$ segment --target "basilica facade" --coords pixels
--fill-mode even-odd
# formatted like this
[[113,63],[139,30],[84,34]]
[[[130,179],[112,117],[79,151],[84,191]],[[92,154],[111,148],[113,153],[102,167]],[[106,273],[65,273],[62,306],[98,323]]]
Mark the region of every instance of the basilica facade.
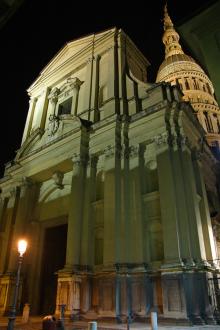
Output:
[[[120,321],[146,319],[152,310],[156,310],[161,318],[170,318],[184,320],[196,324],[208,323],[215,324],[218,320],[218,284],[215,280],[219,275],[218,236],[211,223],[210,207],[218,214],[219,200],[217,187],[218,163],[205,139],[207,131],[200,125],[192,105],[184,100],[180,87],[168,82],[149,83],[147,79],[148,62],[129,37],[120,29],[114,28],[67,43],[43,70],[28,90],[30,105],[21,146],[14,160],[6,165],[4,176],[1,180],[0,255],[0,315],[6,315],[12,302],[18,258],[16,249],[17,239],[26,237],[29,247],[24,257],[18,303],[21,309],[24,303],[29,303],[32,315],[59,313],[60,304],[65,304],[65,315],[74,319],[114,319]],[[206,92],[212,98],[212,86],[209,80],[204,80],[211,90]]]

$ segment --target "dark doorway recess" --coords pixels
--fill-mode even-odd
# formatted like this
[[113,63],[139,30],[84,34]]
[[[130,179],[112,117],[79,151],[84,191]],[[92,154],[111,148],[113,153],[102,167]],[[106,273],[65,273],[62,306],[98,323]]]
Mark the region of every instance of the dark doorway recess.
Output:
[[42,254],[41,283],[40,310],[39,312],[44,315],[47,314],[52,314],[55,312],[56,302],[57,280],[57,275],[54,273],[56,272],[64,267],[65,263],[66,250],[67,230],[67,224],[58,226],[45,229],[45,232],[43,250]]

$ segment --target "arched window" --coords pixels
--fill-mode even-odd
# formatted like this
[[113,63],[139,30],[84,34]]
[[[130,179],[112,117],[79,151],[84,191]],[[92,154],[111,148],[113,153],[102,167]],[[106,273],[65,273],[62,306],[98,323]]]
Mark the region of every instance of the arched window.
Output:
[[218,129],[218,133],[220,133],[220,125],[219,120],[216,116],[216,121]]
[[207,112],[206,111],[204,112],[206,127],[207,127],[207,131],[209,132],[213,132],[213,129],[211,121],[209,116]]
[[189,83],[187,77],[185,80],[185,85],[187,90],[191,89],[190,88]]
[[212,96],[212,93],[210,87],[208,83],[206,83],[207,90]]

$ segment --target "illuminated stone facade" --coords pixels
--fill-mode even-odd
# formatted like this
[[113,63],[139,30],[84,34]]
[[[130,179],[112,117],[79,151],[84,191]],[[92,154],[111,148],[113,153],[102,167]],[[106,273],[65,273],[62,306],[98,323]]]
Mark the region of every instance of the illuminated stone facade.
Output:
[[152,308],[156,309],[161,317],[190,320],[195,323],[216,323],[216,301],[215,291],[208,291],[219,268],[217,252],[211,222],[206,189],[218,208],[218,196],[216,188],[216,169],[217,163],[204,139],[204,132],[194,115],[190,104],[183,102],[180,89],[167,83],[151,84],[147,82],[147,60],[123,31],[114,28],[107,31],[69,42],[46,67],[29,89],[30,105],[21,147],[18,151],[15,160],[6,165],[4,177],[0,180],[1,194],[0,242],[0,314],[7,313],[11,302],[17,263],[16,242],[19,237],[25,236],[30,244],[24,258],[22,284],[19,297],[19,306],[29,302],[32,314],[58,313],[60,304],[66,304],[66,317],[90,319],[109,318],[123,320],[128,316],[132,319],[148,318]]
[[195,113],[199,121],[206,132],[206,137],[210,146],[215,146],[220,144],[220,110],[214,96],[214,89],[210,80],[201,67],[195,62],[193,58],[185,54],[184,53],[179,43],[179,36],[176,31],[165,7],[164,27],[163,42],[165,46],[165,59],[159,69],[157,77],[157,82],[166,81],[174,85],[178,84],[183,92],[183,99],[191,103],[195,111]]

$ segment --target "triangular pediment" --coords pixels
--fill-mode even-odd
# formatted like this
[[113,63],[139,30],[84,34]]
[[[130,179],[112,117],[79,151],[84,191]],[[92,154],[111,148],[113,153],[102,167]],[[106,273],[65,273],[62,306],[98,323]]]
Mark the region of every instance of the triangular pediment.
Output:
[[40,76],[36,79],[29,89],[31,89],[38,82],[41,77],[49,74],[55,71],[71,58],[75,55],[80,54],[83,50],[92,45],[93,42],[97,42],[99,39],[104,37],[110,34],[115,31],[115,28],[113,28],[96,34],[92,34],[81,38],[79,39],[68,42],[53,58],[41,72]]

